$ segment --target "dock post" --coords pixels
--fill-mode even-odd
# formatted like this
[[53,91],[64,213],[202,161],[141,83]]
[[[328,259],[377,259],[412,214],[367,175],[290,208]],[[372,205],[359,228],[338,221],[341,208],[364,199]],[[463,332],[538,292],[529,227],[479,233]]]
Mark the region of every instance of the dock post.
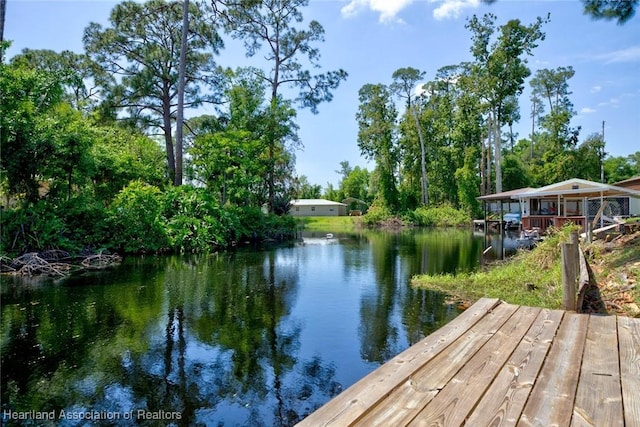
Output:
[[569,311],[576,311],[576,279],[578,274],[579,268],[575,261],[579,259],[577,243],[561,243],[561,253],[562,281],[563,293],[562,297],[563,303],[563,309]]

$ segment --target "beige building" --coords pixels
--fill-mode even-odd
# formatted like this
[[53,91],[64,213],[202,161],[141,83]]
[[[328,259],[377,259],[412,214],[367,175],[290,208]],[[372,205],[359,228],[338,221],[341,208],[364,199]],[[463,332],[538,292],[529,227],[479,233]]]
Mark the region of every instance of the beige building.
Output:
[[294,216],[345,216],[346,214],[347,204],[322,199],[298,199],[291,201],[291,208],[290,213]]

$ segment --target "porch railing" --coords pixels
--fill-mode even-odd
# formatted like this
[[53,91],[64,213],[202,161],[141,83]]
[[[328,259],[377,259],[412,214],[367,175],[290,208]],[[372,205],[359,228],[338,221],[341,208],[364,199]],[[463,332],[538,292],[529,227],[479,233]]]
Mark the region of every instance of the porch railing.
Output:
[[586,225],[587,221],[585,216],[573,216],[569,217],[565,216],[533,215],[532,216],[524,217],[522,219],[523,229],[532,229],[536,228],[543,232],[545,232],[549,227],[562,228],[565,224],[572,223],[581,227],[582,232],[586,232]]

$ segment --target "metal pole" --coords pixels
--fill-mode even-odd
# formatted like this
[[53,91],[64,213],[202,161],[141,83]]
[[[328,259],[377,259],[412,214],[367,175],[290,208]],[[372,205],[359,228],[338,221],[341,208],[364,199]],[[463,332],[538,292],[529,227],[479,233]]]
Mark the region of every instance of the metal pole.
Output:
[[605,152],[604,147],[605,149],[604,131],[605,125],[605,121],[603,121],[602,124],[602,138],[601,159],[601,183],[604,183],[604,160]]

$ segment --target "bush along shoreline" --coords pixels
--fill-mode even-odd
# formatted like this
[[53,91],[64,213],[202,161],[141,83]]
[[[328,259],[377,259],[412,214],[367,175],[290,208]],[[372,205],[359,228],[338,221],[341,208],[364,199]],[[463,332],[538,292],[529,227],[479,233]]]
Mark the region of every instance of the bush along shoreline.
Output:
[[99,248],[120,254],[144,254],[209,252],[228,248],[241,244],[265,241],[286,241],[295,238],[295,220],[289,215],[266,214],[258,207],[227,205],[221,206],[207,189],[189,186],[169,187],[163,191],[159,187],[140,181],[132,181],[120,191],[108,206],[97,200],[85,195],[79,195],[64,201],[44,198],[29,206],[2,211],[2,229],[0,233],[0,254],[12,256],[55,249],[77,254]]
[[445,204],[438,206],[422,206],[410,211],[397,215],[393,214],[390,209],[384,206],[380,206],[374,203],[362,218],[362,222],[365,226],[372,227],[392,228],[406,226],[433,227],[468,227],[473,223],[470,215],[463,211],[455,208],[449,204]]

